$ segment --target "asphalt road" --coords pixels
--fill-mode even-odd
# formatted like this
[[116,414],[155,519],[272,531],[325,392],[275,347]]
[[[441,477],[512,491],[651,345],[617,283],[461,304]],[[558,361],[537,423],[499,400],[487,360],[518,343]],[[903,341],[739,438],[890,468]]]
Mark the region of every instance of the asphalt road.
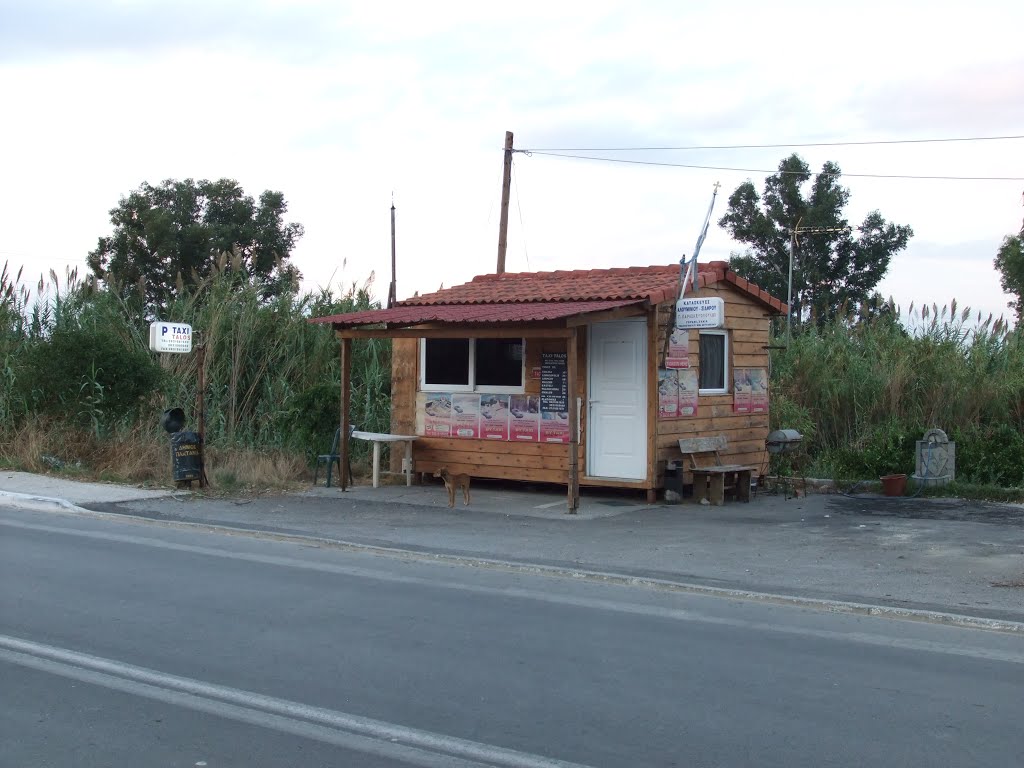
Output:
[[1024,764],[1024,734],[1019,727],[1024,688],[1024,637],[850,615],[430,562],[428,558],[395,558],[320,546],[90,517],[0,509],[0,766],[426,766],[963,766]]

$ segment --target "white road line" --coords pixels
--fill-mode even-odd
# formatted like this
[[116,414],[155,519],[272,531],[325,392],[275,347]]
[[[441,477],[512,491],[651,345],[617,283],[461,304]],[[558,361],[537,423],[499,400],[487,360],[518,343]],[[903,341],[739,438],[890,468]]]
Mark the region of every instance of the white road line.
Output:
[[691,610],[601,598],[591,598],[540,590],[514,587],[492,587],[476,583],[408,575],[365,567],[310,561],[290,557],[231,551],[209,547],[168,542],[147,537],[79,530],[0,519],[0,525],[98,540],[118,542],[201,555],[394,583],[408,584],[469,593],[566,605],[590,610],[607,611],[671,620],[733,627],[742,629],[905,650],[918,651],[1024,665],[1024,647],[1020,651],[986,648],[961,642],[943,642],[891,636],[866,632],[851,632],[716,616]]
[[0,634],[0,660],[162,702],[296,735],[353,750],[399,760],[426,768],[479,768],[486,766],[505,768],[589,768],[582,765],[399,725],[164,673],[141,667]]

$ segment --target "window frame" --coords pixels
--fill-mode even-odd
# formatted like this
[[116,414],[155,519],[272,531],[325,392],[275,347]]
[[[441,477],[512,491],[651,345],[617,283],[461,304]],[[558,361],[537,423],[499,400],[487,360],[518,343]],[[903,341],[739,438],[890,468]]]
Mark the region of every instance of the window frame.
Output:
[[425,381],[426,367],[426,343],[429,339],[420,337],[419,344],[419,369],[418,378],[419,392],[482,392],[498,394],[523,394],[525,390],[526,376],[526,337],[507,337],[513,341],[517,340],[522,346],[522,357],[520,369],[520,384],[516,386],[482,385],[478,387],[475,381],[476,373],[475,366],[477,337],[466,337],[469,342],[469,351],[468,384],[429,384]]
[[[700,329],[698,336],[698,353],[700,349],[700,337],[705,335],[712,336],[721,336],[723,339],[723,388],[698,388],[698,395],[718,395],[729,394],[730,390],[730,382],[729,378],[730,368],[730,347],[728,330],[724,329]],[[699,366],[703,371],[704,363],[703,357],[699,357]],[[698,373],[698,382],[700,379],[700,370]]]

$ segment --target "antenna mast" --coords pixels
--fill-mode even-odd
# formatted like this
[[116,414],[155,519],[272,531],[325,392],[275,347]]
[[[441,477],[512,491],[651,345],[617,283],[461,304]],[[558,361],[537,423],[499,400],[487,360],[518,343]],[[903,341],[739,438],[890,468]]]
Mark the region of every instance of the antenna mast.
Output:
[[[680,272],[677,295],[677,301],[682,299],[685,294],[687,283],[691,283],[694,290],[696,289],[697,273],[697,261],[701,248],[706,237],[717,194],[721,184],[716,181],[713,187],[713,192],[710,204],[700,233],[697,240],[692,256],[688,259],[684,253],[680,261]],[[663,351],[663,357],[667,355],[670,338],[675,322],[676,302],[671,305],[670,320]]]

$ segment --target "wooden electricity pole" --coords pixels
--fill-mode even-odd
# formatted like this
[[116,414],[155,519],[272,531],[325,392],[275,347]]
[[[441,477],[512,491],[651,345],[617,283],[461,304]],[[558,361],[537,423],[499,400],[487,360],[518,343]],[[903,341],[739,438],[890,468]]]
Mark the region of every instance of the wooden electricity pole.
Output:
[[508,213],[511,179],[511,171],[513,147],[513,132],[506,131],[504,148],[502,194],[501,201],[497,263],[496,274],[503,274],[505,270],[507,243]]
[[391,281],[389,287],[389,291],[387,304],[387,308],[392,308],[397,299],[396,278],[396,233],[394,200],[392,200],[391,213]]

